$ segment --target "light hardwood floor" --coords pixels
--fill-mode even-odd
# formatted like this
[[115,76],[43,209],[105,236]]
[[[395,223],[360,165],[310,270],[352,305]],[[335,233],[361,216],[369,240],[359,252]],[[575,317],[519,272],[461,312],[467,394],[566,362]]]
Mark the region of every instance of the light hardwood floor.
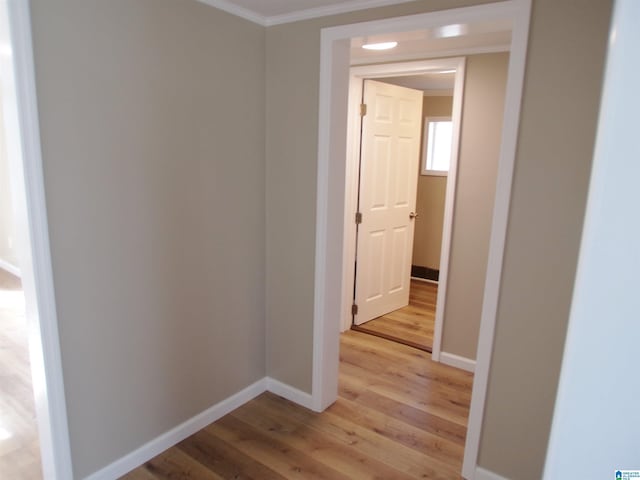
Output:
[[28,350],[27,327],[24,312],[24,299],[19,279],[0,269],[0,479],[33,480],[42,478],[37,427]]
[[319,415],[270,393],[265,393],[153,459],[124,477],[128,480],[191,479],[325,479],[330,480],[353,479],[460,479],[460,474],[473,375],[463,371],[432,362],[428,353],[377,337],[349,330],[341,338],[339,398],[335,404]]
[[367,322],[354,328],[358,330],[387,338],[428,352],[432,351],[435,316],[435,310],[437,295],[437,284],[411,279],[409,305]]

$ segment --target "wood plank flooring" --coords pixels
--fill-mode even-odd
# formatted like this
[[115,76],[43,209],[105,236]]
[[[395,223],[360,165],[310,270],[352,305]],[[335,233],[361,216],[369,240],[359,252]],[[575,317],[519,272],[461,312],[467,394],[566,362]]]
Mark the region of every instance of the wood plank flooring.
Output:
[[20,282],[18,278],[0,269],[0,478],[34,480],[42,477],[39,445],[28,348],[27,328],[24,310],[24,298]]
[[341,336],[339,397],[336,403],[320,414],[309,411],[271,393],[263,394],[156,457],[122,478],[130,480],[191,479],[324,479],[331,480],[354,479],[460,479],[460,475],[471,392],[472,374],[432,362],[428,353],[377,337],[349,330]]
[[430,352],[433,345],[433,339],[437,293],[437,284],[411,279],[411,283],[409,305],[367,322],[353,328],[356,330],[376,335]]

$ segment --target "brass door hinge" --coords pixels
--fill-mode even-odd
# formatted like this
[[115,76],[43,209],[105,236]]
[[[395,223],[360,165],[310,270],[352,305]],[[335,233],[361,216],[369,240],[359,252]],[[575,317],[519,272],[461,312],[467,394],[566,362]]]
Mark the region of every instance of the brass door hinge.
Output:
[[363,103],[363,104],[360,105],[360,114],[361,116],[365,116],[367,113],[367,105]]

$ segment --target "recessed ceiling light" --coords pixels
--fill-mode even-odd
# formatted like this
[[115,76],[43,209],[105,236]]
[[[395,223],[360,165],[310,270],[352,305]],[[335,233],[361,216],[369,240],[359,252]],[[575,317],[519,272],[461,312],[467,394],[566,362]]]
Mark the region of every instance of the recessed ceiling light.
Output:
[[373,43],[363,45],[362,48],[369,50],[386,50],[391,49],[397,46],[399,42],[393,41],[389,42]]
[[468,28],[467,24],[450,24],[434,29],[434,36],[437,38],[447,38],[461,36],[467,34]]

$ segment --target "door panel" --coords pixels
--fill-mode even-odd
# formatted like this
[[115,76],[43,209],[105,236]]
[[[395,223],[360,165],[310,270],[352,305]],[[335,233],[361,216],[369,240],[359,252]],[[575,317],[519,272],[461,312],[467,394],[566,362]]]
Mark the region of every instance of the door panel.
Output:
[[389,293],[394,293],[405,288],[407,281],[405,278],[406,271],[404,261],[406,258],[407,250],[407,244],[413,244],[409,241],[408,234],[408,228],[404,226],[393,228],[393,241],[391,251]]
[[389,187],[388,182],[391,158],[391,139],[388,137],[377,136],[373,139],[374,145],[373,154],[371,160],[371,168],[372,170],[370,180],[373,187],[367,190],[370,194],[371,198],[370,203],[370,208],[376,210],[380,210],[388,208]]
[[414,171],[417,165],[412,157],[414,145],[414,139],[410,138],[398,138],[398,154],[395,160],[395,186],[394,190],[395,194],[395,200],[394,204],[397,208],[410,206],[411,202],[415,202],[415,194],[412,200],[409,196],[411,192],[416,190],[415,185],[413,189],[411,188],[410,181],[417,182],[417,172]]
[[369,233],[369,253],[367,261],[371,265],[370,274],[365,282],[363,282],[363,290],[367,292],[366,300],[371,301],[382,297],[384,288],[383,275],[383,264],[377,260],[383,256],[385,249],[385,230],[373,231]]
[[414,224],[409,214],[415,210],[416,194],[422,114],[422,92],[366,79],[364,86],[364,101],[369,113],[363,117],[362,129],[359,210],[362,214],[362,223],[358,226],[356,286],[355,295],[358,311],[353,320],[357,325],[408,305]]

